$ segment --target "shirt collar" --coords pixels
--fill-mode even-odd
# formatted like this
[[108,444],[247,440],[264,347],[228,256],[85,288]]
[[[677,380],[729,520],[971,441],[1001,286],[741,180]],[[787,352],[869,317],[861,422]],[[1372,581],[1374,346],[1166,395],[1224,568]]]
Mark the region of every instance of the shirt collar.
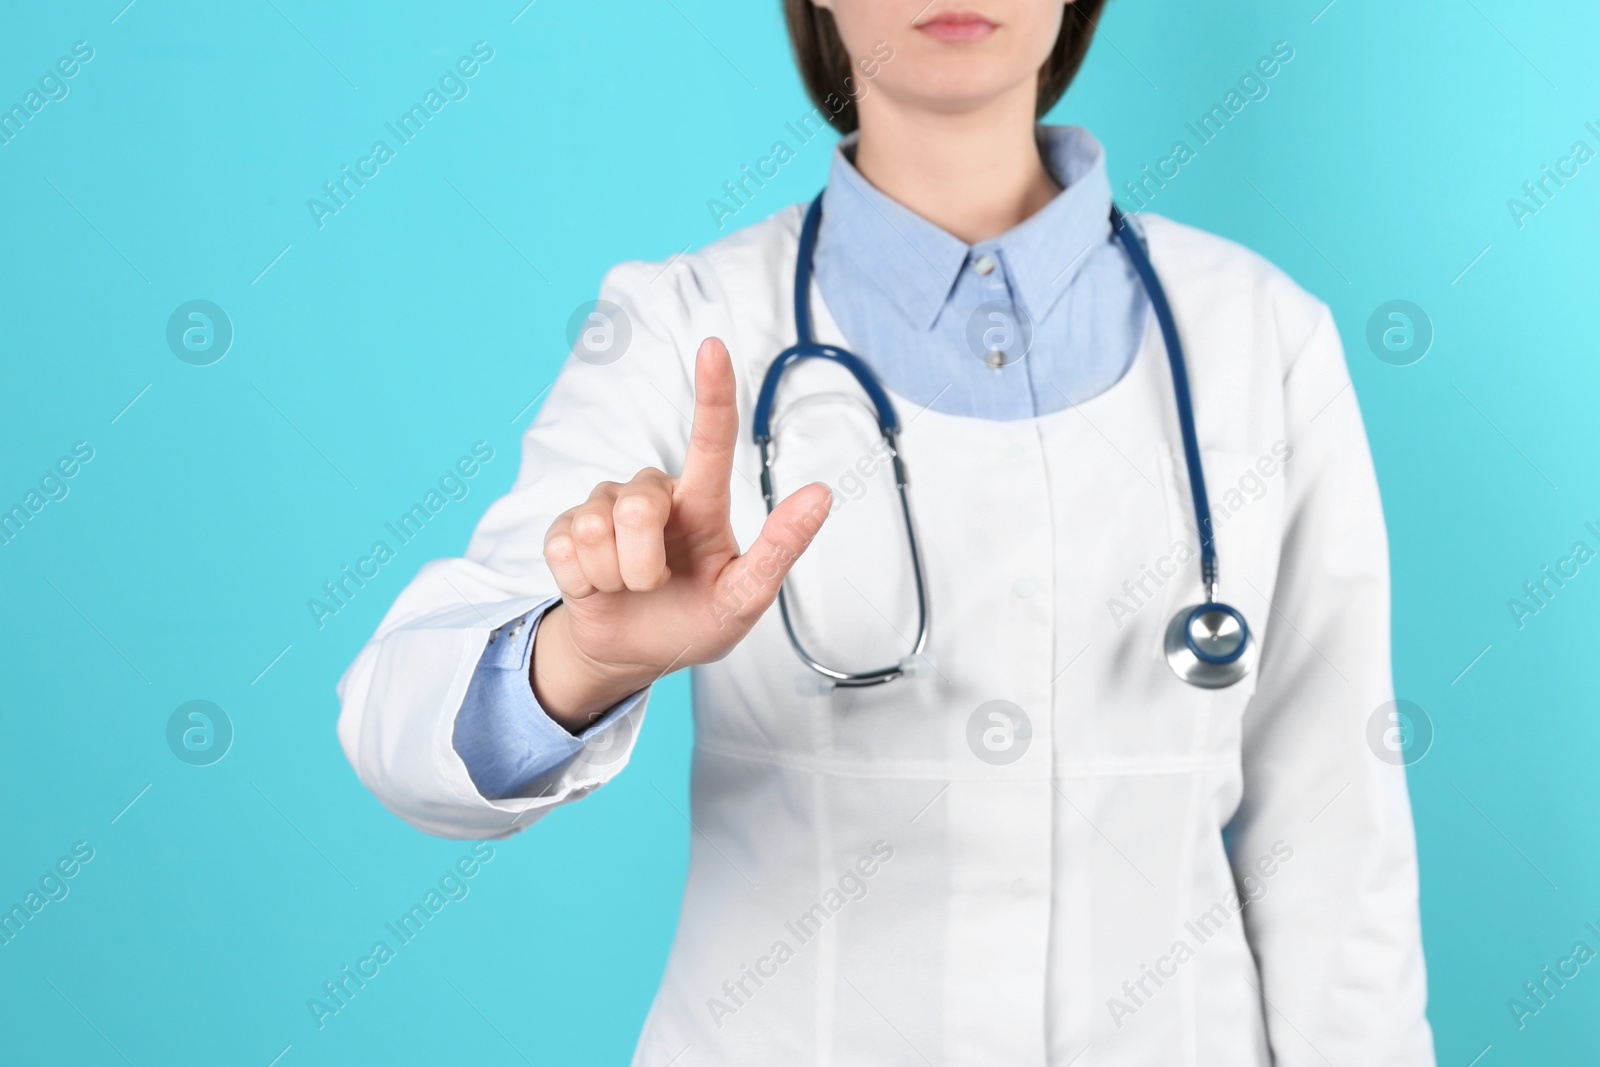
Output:
[[1039,142],[1052,173],[1065,188],[1040,211],[1000,236],[972,247],[883,194],[864,178],[851,162],[857,135],[847,136],[836,149],[823,199],[824,238],[921,328],[933,328],[959,273],[969,258],[998,251],[1027,314],[1037,323],[1049,313],[1096,246],[1109,240],[1111,195],[1102,146],[1082,127],[1038,127]]

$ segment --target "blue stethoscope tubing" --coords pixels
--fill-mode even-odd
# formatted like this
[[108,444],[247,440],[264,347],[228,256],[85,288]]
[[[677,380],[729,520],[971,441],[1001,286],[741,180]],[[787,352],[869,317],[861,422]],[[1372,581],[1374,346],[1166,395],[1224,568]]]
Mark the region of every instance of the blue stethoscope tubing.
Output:
[[[1192,501],[1200,538],[1200,562],[1205,601],[1179,610],[1164,635],[1168,662],[1183,681],[1207,689],[1231,685],[1250,672],[1256,651],[1253,636],[1241,612],[1217,599],[1218,569],[1213,526],[1205,484],[1182,344],[1166,294],[1142,242],[1124,215],[1113,206],[1111,227],[1126,251],[1153,306],[1168,356]],[[753,417],[753,437],[761,458],[760,485],[768,514],[775,504],[771,470],[775,454],[770,420],[782,375],[803,359],[823,358],[847,370],[863,388],[875,410],[880,431],[889,451],[913,566],[918,612],[917,638],[910,654],[895,665],[857,673],[828,667],[809,653],[797,636],[783,587],[779,593],[780,612],[789,638],[802,662],[834,686],[855,687],[877,685],[905,675],[921,674],[929,629],[925,577],[907,493],[908,479],[897,441],[899,422],[890,398],[866,363],[848,350],[812,340],[809,302],[815,246],[821,222],[822,195],[809,205],[801,228],[795,273],[794,306],[797,342],[776,356],[764,378]]]
[[1157,318],[1169,363],[1192,502],[1200,539],[1200,560],[1205,602],[1180,609],[1167,628],[1164,645],[1169,664],[1181,679],[1200,688],[1222,688],[1236,683],[1252,670],[1256,643],[1242,612],[1217,599],[1218,569],[1214,530],[1199,447],[1183,347],[1166,293],[1145,247],[1126,217],[1113,205],[1111,212],[1112,227],[1139,275]]
[[895,665],[866,671],[852,672],[828,667],[807,651],[795,630],[783,585],[779,591],[780,614],[790,641],[803,663],[836,687],[865,687],[884,683],[907,674],[920,673],[919,666],[928,639],[929,623],[924,571],[907,495],[908,476],[897,445],[898,419],[888,395],[866,363],[848,350],[812,341],[809,302],[813,256],[821,218],[821,195],[809,207],[801,232],[795,276],[794,303],[797,343],[781,352],[766,371],[753,418],[753,436],[761,457],[760,486],[768,514],[776,506],[771,472],[775,455],[770,423],[777,390],[784,373],[801,360],[821,358],[843,367],[857,380],[873,404],[879,428],[888,449],[900,502],[913,569],[918,616],[917,637],[910,654]]

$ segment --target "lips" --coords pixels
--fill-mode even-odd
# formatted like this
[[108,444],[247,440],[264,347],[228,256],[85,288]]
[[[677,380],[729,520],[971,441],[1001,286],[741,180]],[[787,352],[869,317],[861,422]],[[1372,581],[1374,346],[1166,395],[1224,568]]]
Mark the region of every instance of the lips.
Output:
[[982,40],[994,32],[996,24],[983,16],[969,12],[940,13],[917,25],[917,29],[938,39],[951,42],[972,42]]

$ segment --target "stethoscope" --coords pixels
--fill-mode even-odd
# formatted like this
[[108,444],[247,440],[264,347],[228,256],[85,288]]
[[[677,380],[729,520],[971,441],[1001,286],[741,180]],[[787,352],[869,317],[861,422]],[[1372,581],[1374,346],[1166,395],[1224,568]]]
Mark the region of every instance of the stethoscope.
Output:
[[[1193,506],[1200,535],[1200,562],[1205,601],[1179,610],[1165,630],[1164,649],[1169,665],[1182,681],[1201,688],[1226,688],[1250,673],[1257,657],[1256,643],[1241,611],[1218,599],[1218,567],[1213,530],[1181,341],[1166,295],[1143,244],[1121,212],[1112,207],[1111,226],[1131,260],[1156,313],[1169,361]],[[804,359],[823,358],[843,368],[856,379],[872,403],[892,465],[912,563],[918,612],[917,635],[910,653],[894,665],[866,671],[845,671],[827,666],[807,651],[795,630],[786,595],[780,586],[779,605],[785,630],[800,659],[829,686],[862,687],[925,674],[930,665],[924,653],[928,637],[928,612],[923,565],[909,506],[906,469],[897,447],[898,419],[887,393],[864,361],[846,349],[813,341],[809,304],[814,252],[821,219],[822,199],[820,195],[810,204],[801,229],[795,274],[794,303],[797,343],[780,353],[766,372],[754,414],[753,435],[761,459],[760,486],[769,515],[775,504],[772,476],[774,448],[770,422],[777,389],[785,372]]]

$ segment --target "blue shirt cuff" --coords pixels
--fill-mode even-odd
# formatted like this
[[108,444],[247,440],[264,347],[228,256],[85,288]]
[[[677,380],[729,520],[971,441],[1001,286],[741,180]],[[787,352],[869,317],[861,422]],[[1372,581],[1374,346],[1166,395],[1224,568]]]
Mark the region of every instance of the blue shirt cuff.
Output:
[[644,699],[647,689],[630,696],[606,712],[580,735],[573,735],[549,717],[536,701],[528,673],[536,631],[546,612],[560,601],[553,598],[492,632],[455,722],[452,743],[480,794],[488,799],[504,799],[524,795],[530,784],[571,762]]

